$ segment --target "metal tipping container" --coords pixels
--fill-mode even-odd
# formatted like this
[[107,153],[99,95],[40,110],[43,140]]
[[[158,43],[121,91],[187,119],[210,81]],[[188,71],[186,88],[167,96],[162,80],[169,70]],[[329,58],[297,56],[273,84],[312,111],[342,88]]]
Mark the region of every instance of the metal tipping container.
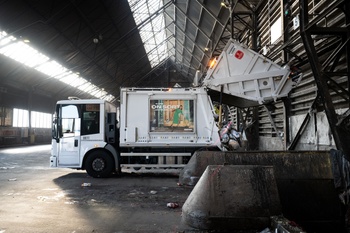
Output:
[[254,106],[267,103],[288,95],[292,88],[300,82],[301,75],[291,78],[290,71],[289,65],[281,66],[262,55],[248,48],[233,40],[230,40],[219,57],[213,62],[212,62],[202,85],[208,88],[209,94],[214,99],[219,97],[221,91],[225,102],[228,102],[239,107],[245,107]]

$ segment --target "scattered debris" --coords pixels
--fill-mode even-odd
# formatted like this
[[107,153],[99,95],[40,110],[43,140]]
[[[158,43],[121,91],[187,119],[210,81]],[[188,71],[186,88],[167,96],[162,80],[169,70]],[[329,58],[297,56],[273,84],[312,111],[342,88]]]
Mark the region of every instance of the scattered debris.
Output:
[[91,185],[91,183],[84,183],[80,186],[85,187],[90,187]]
[[169,202],[171,203],[167,203],[167,207],[170,208],[178,208],[179,206],[179,204],[177,203]]
[[8,181],[17,181],[17,178],[11,178],[13,179],[8,179]]
[[[14,167],[0,167],[0,170],[3,170],[14,169]],[[0,232],[1,233],[1,230]]]
[[157,191],[152,190],[151,189],[150,194],[154,195],[157,194]]
[[61,191],[63,192],[55,192],[55,195],[53,196],[39,196],[36,198],[40,201],[45,202],[55,202],[59,201],[63,198],[65,197],[65,192]]
[[55,191],[59,189],[57,188],[46,188],[41,190],[48,191]]
[[128,195],[130,196],[139,195],[144,195],[144,193],[140,191],[136,190],[132,190]]
[[64,203],[64,204],[71,205],[77,204],[80,202],[78,201],[67,201],[65,202]]
[[305,231],[295,222],[285,218],[284,216],[272,216],[271,219],[271,224],[273,228],[276,232],[282,232],[299,233],[305,233]]

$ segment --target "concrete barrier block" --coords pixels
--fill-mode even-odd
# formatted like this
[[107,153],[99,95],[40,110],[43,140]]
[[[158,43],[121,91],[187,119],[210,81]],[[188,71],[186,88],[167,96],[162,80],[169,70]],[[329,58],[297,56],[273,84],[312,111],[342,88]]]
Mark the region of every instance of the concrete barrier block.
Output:
[[281,207],[273,169],[271,166],[250,166],[220,165],[218,166],[208,166],[191,193],[184,204],[182,210],[182,220],[189,226],[200,229],[213,229],[217,230],[224,229],[240,230],[247,229],[262,229],[270,225],[270,216],[281,214]]

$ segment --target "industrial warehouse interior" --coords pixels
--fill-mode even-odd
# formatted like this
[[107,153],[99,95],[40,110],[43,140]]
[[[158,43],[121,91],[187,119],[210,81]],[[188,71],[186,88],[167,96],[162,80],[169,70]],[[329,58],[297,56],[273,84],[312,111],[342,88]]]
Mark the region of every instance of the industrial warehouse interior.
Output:
[[350,2],[343,0],[65,0],[0,0],[0,206],[0,233],[25,232],[170,232],[232,232],[243,233],[350,232],[350,92]]

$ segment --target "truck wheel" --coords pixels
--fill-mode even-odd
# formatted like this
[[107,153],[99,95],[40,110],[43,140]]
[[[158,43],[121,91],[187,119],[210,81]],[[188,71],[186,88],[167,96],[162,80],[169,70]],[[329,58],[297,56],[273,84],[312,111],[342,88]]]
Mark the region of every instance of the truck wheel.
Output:
[[95,178],[101,178],[108,177],[112,174],[114,166],[114,162],[110,155],[106,152],[101,150],[99,151],[94,151],[88,156],[86,160],[85,165],[86,170],[89,175]]

